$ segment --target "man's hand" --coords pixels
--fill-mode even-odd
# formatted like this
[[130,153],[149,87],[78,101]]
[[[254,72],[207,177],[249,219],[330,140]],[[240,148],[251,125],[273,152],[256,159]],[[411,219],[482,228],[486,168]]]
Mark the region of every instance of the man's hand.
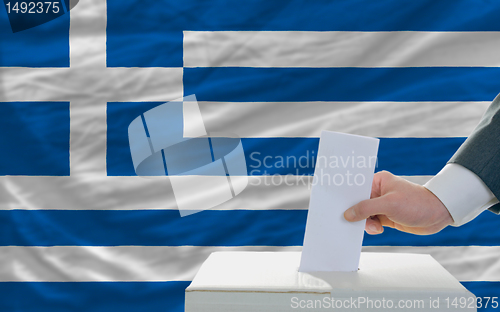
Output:
[[363,201],[346,210],[344,214],[345,219],[352,222],[367,219],[365,230],[370,234],[379,234],[383,232],[383,226],[395,228],[401,231],[422,235],[431,234],[438,232],[454,222],[447,209],[437,197],[424,187],[410,182],[387,171],[383,171],[375,174],[372,186],[371,199]]

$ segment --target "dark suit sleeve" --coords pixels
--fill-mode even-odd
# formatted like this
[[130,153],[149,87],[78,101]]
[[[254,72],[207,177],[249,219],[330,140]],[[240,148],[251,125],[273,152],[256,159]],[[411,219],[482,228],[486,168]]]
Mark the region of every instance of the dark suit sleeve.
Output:
[[[459,164],[475,173],[488,187],[497,198],[500,199],[500,95],[498,95],[489,107],[478,125],[474,131],[458,150],[449,162]],[[500,213],[500,204],[497,204],[488,209],[498,214]]]

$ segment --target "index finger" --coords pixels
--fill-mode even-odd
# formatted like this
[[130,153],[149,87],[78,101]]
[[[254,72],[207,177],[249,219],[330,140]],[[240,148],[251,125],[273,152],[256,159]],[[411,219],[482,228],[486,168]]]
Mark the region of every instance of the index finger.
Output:
[[382,214],[386,214],[390,211],[392,206],[390,200],[387,196],[382,196],[380,197],[374,198],[362,201],[346,210],[344,213],[344,218],[348,221],[352,222],[359,221],[366,219],[371,216]]

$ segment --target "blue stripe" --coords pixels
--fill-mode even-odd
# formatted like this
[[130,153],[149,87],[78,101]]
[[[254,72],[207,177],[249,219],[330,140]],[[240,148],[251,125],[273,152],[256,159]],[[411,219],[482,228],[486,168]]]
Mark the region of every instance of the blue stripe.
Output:
[[[93,211],[37,210],[0,211],[0,246],[16,245],[21,246],[52,246],[56,245],[103,246],[132,245],[159,246],[295,246],[302,245],[307,215],[307,210],[270,210],[264,211],[252,210],[204,211],[181,219],[178,211],[172,210]],[[473,221],[459,228],[449,227],[434,235],[426,236],[419,236],[388,229],[381,235],[365,235],[364,245],[403,246],[462,246],[466,245],[497,246],[500,239],[500,219],[489,212],[485,212]]]
[[[490,282],[483,281],[479,282],[461,282],[461,284],[478,297],[478,308],[477,311],[497,311],[500,306],[499,296],[500,290],[500,282]],[[491,298],[495,297],[496,304],[492,303]],[[488,305],[486,305],[488,299],[484,297],[490,297]]]
[[[386,170],[398,175],[433,175],[439,172],[464,141],[466,138],[381,138],[379,147],[377,171]],[[242,142],[247,164],[249,175],[272,175],[276,174],[313,175],[319,140],[315,138],[243,138]],[[285,161],[290,158],[296,160],[296,163]]]
[[500,13],[500,4],[496,1],[482,1],[479,6],[476,0],[415,0],[411,1],[389,0],[380,0],[375,2],[368,0],[335,1],[325,0],[310,1],[306,0],[275,1],[257,0],[236,1],[220,0],[203,1],[193,0],[172,0],[148,1],[139,6],[135,0],[109,0],[107,4],[108,20],[108,29],[122,28],[134,33],[153,30],[191,30],[208,31],[231,30],[257,30],[280,31],[292,30],[315,31],[480,31],[500,31],[498,17]]
[[[313,175],[319,140],[318,138],[241,138],[246,160],[248,174],[257,176],[278,174],[285,175],[289,174],[296,175]],[[399,175],[433,175],[438,173],[464,141],[466,138],[381,138],[378,157],[378,165],[376,171],[387,170]],[[125,116],[118,114],[119,110],[112,113],[108,104],[107,176],[135,176],[126,129],[127,125]]]
[[[295,0],[284,2],[280,1],[248,0],[243,3],[239,1],[215,0],[208,1],[186,0],[181,1],[175,0],[148,1],[140,5],[134,0],[108,0],[107,5],[107,36],[108,66],[135,67],[182,66],[182,31],[187,30],[212,31],[229,30],[241,31],[250,30],[284,31],[293,30],[316,31],[499,31],[500,2],[492,1],[478,5],[475,0],[423,0],[405,1],[393,0],[371,1],[367,0],[341,1],[322,0],[318,1]],[[390,16],[391,18],[379,18],[382,16]]]
[[[37,311],[41,312],[92,311],[108,311],[133,312],[137,311],[160,312],[184,312],[185,290],[189,285],[190,281],[170,281],[168,282],[0,282],[0,310],[14,312]],[[478,297],[497,297],[500,292],[500,282],[461,282],[461,284]],[[490,301],[488,308],[481,308],[477,311],[498,311],[493,308]]]
[[431,101],[492,101],[498,93],[500,82],[500,68],[476,67],[460,67],[388,68],[283,68],[212,67],[208,68],[184,68],[184,94],[195,94],[199,101],[247,102],[274,101]]
[[7,67],[69,67],[69,38],[70,14],[65,14],[51,21],[35,27],[16,33],[12,32],[6,10],[0,8],[0,66]]
[[187,281],[171,281],[169,282],[0,282],[0,311],[19,312],[35,311],[42,312],[71,312],[106,311],[134,312],[138,311],[159,312],[184,312],[184,290],[191,283]]
[[[183,67],[183,33],[179,31],[173,31],[149,30],[139,33],[128,28],[111,27],[108,19],[107,38],[107,52],[106,54],[108,67]],[[164,24],[169,25],[166,21]],[[122,18],[118,15],[117,18]]]
[[[446,163],[463,142],[465,138],[381,138],[377,171],[387,170],[399,175],[432,175],[437,173]],[[277,174],[312,175],[314,171],[315,157],[317,153],[319,138],[243,138],[242,142],[246,158],[248,173],[252,175],[270,175]],[[148,110],[161,104],[157,102],[110,102],[107,106],[107,175],[112,176],[135,176],[128,140],[128,125],[138,116]],[[279,156],[284,158],[292,156],[297,160],[296,164],[290,162],[284,168],[279,162]],[[264,159],[269,156],[265,162],[272,168],[262,168]],[[258,169],[259,161],[262,166]]]
[[66,176],[70,174],[69,155],[70,123],[69,110],[69,102],[0,102],[0,144],[2,151],[0,155],[0,175],[39,175]]

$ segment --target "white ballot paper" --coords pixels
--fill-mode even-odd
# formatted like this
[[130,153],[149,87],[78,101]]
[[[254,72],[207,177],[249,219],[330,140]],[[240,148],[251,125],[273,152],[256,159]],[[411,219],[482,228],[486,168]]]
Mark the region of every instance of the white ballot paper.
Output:
[[323,131],[321,135],[310,199],[305,235],[299,270],[301,272],[328,271],[357,271],[360,257],[365,224],[365,220],[352,223],[345,220],[343,216],[344,211],[355,204],[370,197],[379,140],[374,138],[346,134],[327,131]]

